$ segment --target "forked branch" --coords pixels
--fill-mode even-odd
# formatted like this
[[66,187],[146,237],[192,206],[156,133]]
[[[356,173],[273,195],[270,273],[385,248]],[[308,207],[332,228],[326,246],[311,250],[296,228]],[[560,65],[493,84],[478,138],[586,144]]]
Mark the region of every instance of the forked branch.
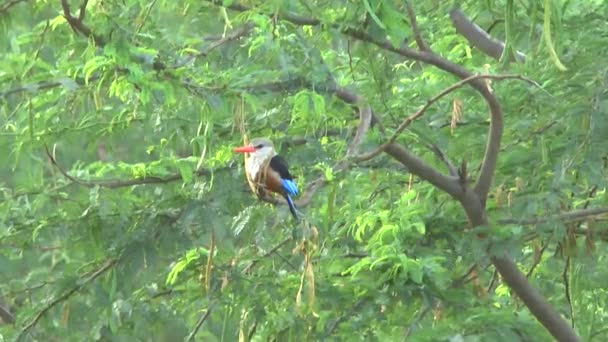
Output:
[[71,13],[70,4],[69,6],[68,0],[61,0],[62,7],[64,16],[72,29],[76,32],[81,34],[86,37],[92,37],[96,45],[101,47],[105,45],[105,41],[102,37],[95,34],[83,21],[85,17],[88,0],[84,0],[80,7],[78,17],[74,17]]

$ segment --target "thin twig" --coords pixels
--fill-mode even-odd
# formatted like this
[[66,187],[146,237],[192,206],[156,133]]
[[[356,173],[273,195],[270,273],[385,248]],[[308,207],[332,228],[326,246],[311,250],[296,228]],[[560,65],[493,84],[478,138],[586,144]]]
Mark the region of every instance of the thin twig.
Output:
[[200,317],[195,326],[186,339],[186,341],[190,341],[195,339],[194,338],[197,333],[202,325],[210,315],[212,311],[212,307],[209,307],[204,314]]
[[568,272],[570,265],[570,258],[569,255],[566,259],[562,276],[564,283],[565,289],[564,289],[567,302],[569,306],[571,325],[573,329],[575,327],[575,323],[573,307],[571,298],[569,278]]
[[415,120],[419,118],[436,102],[450,93],[473,81],[480,79],[493,79],[497,80],[512,79],[517,79],[525,81],[537,86],[539,86],[537,82],[521,75],[502,75],[476,74],[459,81],[442,91],[427,101],[428,102],[416,112],[405,119],[399,126],[389,140],[374,150],[356,157],[356,161],[366,161],[373,158],[383,152],[389,145],[393,143],[404,130]]
[[529,270],[526,275],[527,278],[530,278],[534,271],[537,266],[541,263],[542,259],[542,257],[546,249],[549,244],[544,244],[541,248],[539,252],[539,255],[537,260],[535,260],[533,264]]
[[238,29],[226,35],[222,38],[212,43],[204,49],[202,49],[197,53],[192,55],[187,58],[182,62],[175,65],[171,68],[176,69],[182,67],[188,64],[194,60],[200,57],[205,57],[213,50],[228,42],[236,40],[241,38],[249,34],[253,28],[253,25],[249,23],[244,25]]
[[269,256],[277,251],[286,244],[293,239],[291,238],[293,237],[289,237],[287,238],[286,238],[278,244],[262,255],[262,257],[252,261],[244,270],[243,272],[245,273],[249,273],[258,262],[264,258],[268,257]]
[[411,22],[411,25],[415,40],[417,44],[419,49],[425,51],[429,51],[429,48],[422,37],[421,33],[417,24],[416,14],[414,9],[410,1],[405,1],[406,5],[407,12]]
[[8,12],[9,9],[18,3],[28,1],[26,0],[10,0],[12,1],[8,1],[0,6],[0,14],[2,14]]
[[590,217],[601,215],[608,214],[608,207],[599,207],[601,208],[596,208],[577,210],[557,215],[549,216],[542,216],[533,218],[525,219],[503,219],[496,221],[500,224],[509,224],[530,225],[534,225],[549,222],[555,221],[559,221],[565,223],[584,220]]
[[31,328],[35,326],[42,317],[50,310],[55,306],[71,297],[73,294],[77,292],[90,282],[94,280],[98,277],[103,274],[117,264],[120,259],[114,258],[108,260],[98,269],[81,282],[65,293],[52,301],[36,314],[34,318],[30,322],[25,325],[18,335],[17,340],[20,340]]
[[[73,177],[67,173],[64,169],[59,166],[55,156],[55,149],[56,145],[53,146],[53,152],[51,153],[47,145],[45,145],[46,153],[52,165],[67,179],[79,185],[91,188],[97,186],[112,189],[137,185],[152,184],[162,184],[181,180],[183,179],[182,175],[178,173],[165,177],[148,177],[139,179],[121,180],[117,179],[105,180],[87,181]],[[202,168],[195,171],[194,174],[198,176],[205,176],[209,175],[214,171],[227,170],[230,168],[224,167],[213,171]]]

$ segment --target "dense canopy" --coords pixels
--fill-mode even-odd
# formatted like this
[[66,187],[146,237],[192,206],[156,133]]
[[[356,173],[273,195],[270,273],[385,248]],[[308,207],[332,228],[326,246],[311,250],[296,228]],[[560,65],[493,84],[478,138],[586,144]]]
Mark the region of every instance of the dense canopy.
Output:
[[[0,11],[0,237],[0,340],[99,341],[250,341],[354,340],[481,341],[608,340],[607,244],[608,236],[608,2],[600,0],[399,1],[395,0],[327,1],[1,0]],[[255,137],[269,137],[288,164],[301,193],[295,200],[302,219],[294,220],[281,197],[256,196],[247,184],[242,157],[232,150]]]

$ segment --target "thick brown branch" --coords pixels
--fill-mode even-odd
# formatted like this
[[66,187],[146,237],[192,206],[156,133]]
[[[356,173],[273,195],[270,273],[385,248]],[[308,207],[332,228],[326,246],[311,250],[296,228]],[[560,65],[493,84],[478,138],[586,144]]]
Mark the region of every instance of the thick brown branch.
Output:
[[526,277],[512,260],[501,257],[492,257],[492,261],[504,281],[522,300],[534,315],[549,331],[558,341],[580,341],[580,339],[573,330],[562,317],[548,302],[531,284]]
[[81,34],[86,37],[92,37],[94,41],[97,46],[104,46],[105,42],[103,38],[93,33],[89,27],[84,24],[83,20],[85,16],[86,8],[88,0],[84,0],[80,8],[80,11],[78,17],[72,16],[71,11],[68,0],[61,0],[62,7],[64,16],[71,27],[74,31]]
[[[503,129],[503,115],[501,107],[496,97],[486,83],[478,78],[468,83],[482,95],[488,104],[491,118],[489,131],[486,148],[479,177],[475,187],[475,191],[479,196],[484,206],[492,181],[499,153]],[[343,33],[357,39],[371,43],[381,48],[398,54],[405,57],[428,63],[463,79],[473,76],[471,73],[462,67],[447,60],[429,51],[418,51],[405,47],[398,48],[393,46],[391,42],[387,40],[378,40],[364,32],[357,30],[347,28],[342,30]]]
[[117,264],[118,260],[114,258],[106,261],[102,266],[64,294],[58,297],[45,306],[41,311],[39,311],[31,321],[25,325],[18,335],[17,340],[20,340],[22,336],[28,332],[28,330],[35,326],[38,322],[47,312],[60,303],[70,298],[73,294],[77,292],[90,282],[94,280]]
[[[451,10],[449,14],[454,26],[458,32],[468,40],[471,44],[473,46],[477,48],[484,53],[497,60],[499,60],[505,47],[504,43],[493,38],[477,25],[470,20],[461,10],[456,8]],[[526,57],[522,52],[517,51],[516,55],[518,62],[524,62]]]
[[407,167],[409,171],[439,188],[456,198],[460,198],[463,191],[463,187],[459,182],[457,177],[448,176],[443,174],[403,147],[395,143],[391,143],[383,150],[387,153]]

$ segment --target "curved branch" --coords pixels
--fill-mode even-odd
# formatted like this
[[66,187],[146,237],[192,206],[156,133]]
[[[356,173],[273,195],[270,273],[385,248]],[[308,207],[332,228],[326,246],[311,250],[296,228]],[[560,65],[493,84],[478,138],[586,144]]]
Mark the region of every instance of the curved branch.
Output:
[[[467,39],[471,45],[477,48],[484,53],[497,60],[499,60],[505,47],[505,43],[493,38],[481,28],[470,20],[463,12],[456,8],[449,11],[449,15],[457,32]],[[525,62],[526,56],[522,52],[516,51],[517,62]],[[514,59],[512,55],[510,59]]]
[[498,80],[511,79],[518,79],[526,81],[534,85],[539,86],[538,83],[530,79],[520,75],[499,75],[480,74],[476,75],[473,75],[462,80],[445,89],[427,101],[427,103],[416,112],[408,117],[400,124],[395,132],[389,140],[374,150],[356,157],[357,161],[366,161],[380,154],[387,146],[395,141],[399,135],[401,133],[415,120],[421,117],[426,111],[432,105],[440,99],[468,83],[478,79],[494,79]]
[[[486,147],[481,169],[477,182],[475,186],[475,190],[484,206],[492,181],[496,167],[503,129],[503,113],[500,104],[487,83],[479,79],[471,80],[469,84],[481,94],[488,104],[490,111],[490,124]],[[342,31],[345,34],[360,40],[368,42],[386,50],[396,53],[402,56],[424,62],[435,66],[462,79],[470,78],[473,74],[462,67],[447,60],[429,51],[418,51],[405,47],[394,47],[390,41],[386,40],[378,40],[367,33],[352,29],[347,28]]]

